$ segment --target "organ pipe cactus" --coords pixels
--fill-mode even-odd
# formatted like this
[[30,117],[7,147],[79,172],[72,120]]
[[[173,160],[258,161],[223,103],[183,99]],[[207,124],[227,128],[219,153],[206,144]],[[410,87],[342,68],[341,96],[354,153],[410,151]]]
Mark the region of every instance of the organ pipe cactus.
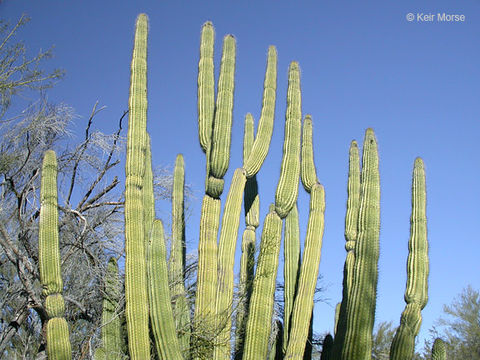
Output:
[[432,347],[432,354],[431,359],[434,360],[446,360],[446,350],[445,343],[442,339],[438,338],[437,339],[436,338]]
[[129,351],[131,359],[150,359],[150,347],[148,319],[147,275],[146,270],[145,250],[144,203],[143,192],[145,169],[145,156],[147,145],[146,123],[147,117],[147,49],[148,19],[145,14],[140,14],[137,19],[131,69],[129,105],[129,122],[127,138],[126,171],[125,206],[125,285],[126,311]]
[[173,319],[173,315],[168,278],[168,274],[166,258],[166,251],[163,225],[161,221],[156,219],[153,224],[150,239],[147,249],[148,277],[149,284],[150,316],[157,352],[163,359],[182,360],[180,348],[176,334],[175,324]]
[[185,286],[184,282],[185,276],[185,259],[186,255],[185,232],[184,205],[184,193],[185,173],[183,156],[179,154],[176,159],[174,171],[173,189],[172,196],[172,232],[171,253],[169,261],[169,281],[171,285],[173,304],[173,309],[176,328],[182,353],[187,353],[190,346],[190,312],[185,293]]
[[345,336],[340,346],[341,352],[338,358],[342,360],[371,360],[372,336],[376,304],[377,268],[379,252],[380,206],[380,191],[377,144],[373,130],[369,128],[365,134],[363,148],[361,178],[361,190],[355,250],[355,262],[353,270],[353,277],[352,288],[348,298]]
[[390,359],[394,360],[407,359],[413,358],[415,343],[415,338],[419,332],[422,320],[421,315],[421,311],[425,306],[428,300],[428,275],[429,271],[426,212],[426,190],[424,165],[422,159],[417,158],[414,164],[412,184],[412,208],[409,246],[409,253],[407,263],[407,282],[405,294],[405,298],[406,306],[401,316],[400,326],[397,330],[391,346]]
[[64,317],[65,307],[64,300],[62,295],[63,287],[63,283],[61,275],[59,242],[58,223],[57,176],[57,162],[55,152],[49,149],[44,156],[42,169],[41,190],[41,201],[39,231],[39,259],[40,279],[43,289],[42,294],[46,297],[45,304],[45,308],[49,318],[46,325],[46,330],[47,352],[49,359],[58,360],[64,360],[71,359],[71,349],[68,326]]

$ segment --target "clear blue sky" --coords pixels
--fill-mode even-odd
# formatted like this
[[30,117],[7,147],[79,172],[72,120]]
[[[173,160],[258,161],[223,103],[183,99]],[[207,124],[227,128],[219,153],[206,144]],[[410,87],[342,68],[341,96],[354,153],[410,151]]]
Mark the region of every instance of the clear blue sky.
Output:
[[[0,18],[16,21],[24,11],[33,19],[20,35],[32,52],[55,44],[55,57],[50,63],[67,71],[66,78],[49,92],[49,100],[71,104],[80,116],[77,129],[81,129],[95,101],[108,107],[98,118],[97,126],[107,132],[113,130],[121,113],[127,108],[129,72],[135,17],[142,11],[150,17],[149,58],[149,130],[152,136],[154,165],[172,166],[178,152],[184,153],[188,180],[198,195],[192,207],[194,213],[187,226],[188,252],[196,252],[200,205],[204,183],[204,157],[197,140],[196,80],[200,29],[205,20],[212,20],[216,30],[216,65],[220,58],[222,37],[229,32],[236,36],[238,46],[231,165],[226,177],[228,185],[235,168],[240,166],[244,115],[250,111],[258,121],[267,49],[270,44],[276,45],[279,57],[276,120],[270,153],[258,177],[263,217],[273,199],[280,167],[286,97],[287,69],[290,61],[297,60],[301,66],[303,113],[313,115],[315,155],[318,175],[326,190],[326,224],[320,269],[330,304],[316,304],[314,331],[332,331],[335,303],[341,300],[342,272],[345,256],[343,236],[349,144],[352,139],[362,141],[365,128],[371,127],[375,130],[379,145],[381,180],[381,247],[376,320],[393,320],[397,325],[404,306],[407,248],[409,233],[411,171],[416,156],[421,156],[426,163],[428,200],[427,210],[430,251],[429,302],[423,313],[422,338],[441,312],[443,304],[448,303],[468,284],[480,289],[478,250],[480,183],[478,135],[480,130],[480,55],[478,37],[480,33],[480,4],[479,0],[457,1],[364,1],[360,2],[314,1],[225,1],[38,1],[6,0],[0,3]],[[433,14],[442,13],[465,15],[465,21],[455,23],[419,21],[416,13]],[[302,233],[305,233],[308,204],[306,193],[301,188],[299,199]],[[407,13],[414,13],[414,21],[406,21]],[[158,215],[166,218],[167,208]]]

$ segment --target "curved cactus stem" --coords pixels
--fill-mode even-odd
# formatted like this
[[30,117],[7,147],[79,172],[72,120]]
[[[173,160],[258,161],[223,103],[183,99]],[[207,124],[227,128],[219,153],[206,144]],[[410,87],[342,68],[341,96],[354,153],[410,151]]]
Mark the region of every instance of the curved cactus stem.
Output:
[[301,127],[301,102],[300,79],[300,72],[298,62],[292,62],[289,68],[287,96],[287,104],[285,128],[285,133],[280,177],[275,196],[275,205],[277,213],[282,219],[286,217],[297,200],[298,190],[298,186],[300,175]]
[[366,129],[363,147],[361,182],[361,196],[358,223],[358,235],[355,246],[355,263],[353,271],[353,282],[351,292],[348,299],[347,312],[347,321],[344,341],[341,347],[341,360],[370,360],[372,347],[372,336],[376,304],[376,292],[378,272],[380,213],[380,184],[379,177],[377,143],[372,129]]
[[300,234],[297,204],[296,203],[286,218],[284,228],[284,317],[283,322],[284,326],[283,343],[283,354],[285,353],[288,342],[290,327],[291,313],[292,313],[297,286],[301,261],[301,255]]
[[145,253],[145,240],[143,198],[143,188],[145,169],[145,155],[147,144],[146,122],[147,112],[147,49],[148,19],[145,14],[140,14],[137,19],[135,35],[135,41],[131,66],[131,72],[129,106],[129,122],[127,140],[126,170],[125,209],[125,283],[126,311],[129,351],[131,359],[150,359],[150,345],[148,325],[148,301],[146,283],[147,283]]
[[427,226],[426,209],[426,195],[425,174],[424,165],[422,159],[416,158],[414,166],[412,184],[412,208],[409,247],[409,253],[407,263],[407,282],[405,296],[406,307],[401,316],[401,322],[392,342],[390,354],[390,359],[395,360],[408,359],[413,357],[415,345],[415,338],[419,332],[422,320],[421,315],[421,311],[426,305],[428,298],[428,275],[429,271],[428,256]]
[[432,347],[432,353],[431,360],[446,360],[446,348],[445,343],[442,339],[438,338],[436,338]]
[[275,46],[270,46],[268,50],[267,67],[265,75],[261,116],[259,121],[257,134],[255,140],[248,156],[244,158],[244,167],[248,178],[249,178],[258,173],[268,153],[268,152],[273,131],[275,109],[277,73],[277,54]]
[[234,275],[233,270],[235,253],[241,210],[242,201],[246,180],[244,168],[240,168],[235,171],[225,205],[222,221],[217,257],[217,273],[216,310],[216,327],[219,333],[214,351],[214,359],[230,359],[230,344],[231,318],[233,295],[233,281]]
[[292,313],[291,324],[287,349],[285,355],[285,359],[303,359],[305,349],[305,345],[308,337],[308,328],[304,325],[310,322],[313,308],[313,298],[318,276],[324,227],[325,196],[323,186],[317,183],[311,189],[310,210],[305,245],[298,284],[297,292]]
[[176,334],[175,325],[171,303],[166,256],[166,249],[165,245],[163,225],[161,221],[156,219],[153,224],[150,240],[147,249],[147,259],[148,269],[150,316],[157,352],[163,359],[175,359],[182,360],[179,343]]
[[260,251],[258,262],[253,285],[253,290],[250,303],[250,309],[247,326],[243,359],[248,360],[263,359],[267,357],[268,347],[268,339],[270,334],[277,272],[282,228],[282,220],[275,211],[272,205],[269,214],[266,216],[261,238]]
[[60,360],[64,360],[71,359],[71,346],[69,338],[69,331],[67,323],[64,317],[65,308],[64,301],[62,294],[63,288],[63,283],[61,275],[58,223],[57,171],[57,161],[55,152],[49,149],[44,155],[42,167],[41,192],[41,202],[39,228],[39,259],[40,279],[43,289],[42,293],[46,297],[45,308],[49,318],[46,325],[46,330],[47,352],[49,359]]
[[357,236],[357,230],[360,201],[360,160],[357,142],[353,140],[350,145],[349,154],[349,165],[347,190],[348,196],[347,203],[347,207],[345,219],[345,238],[346,242],[345,247],[347,254],[344,266],[343,277],[343,281],[342,302],[338,304],[338,315],[336,312],[335,335],[333,350],[334,357],[339,357],[339,353],[344,340],[346,329],[346,316],[348,300],[352,288],[353,280],[353,272],[355,260],[355,243]]

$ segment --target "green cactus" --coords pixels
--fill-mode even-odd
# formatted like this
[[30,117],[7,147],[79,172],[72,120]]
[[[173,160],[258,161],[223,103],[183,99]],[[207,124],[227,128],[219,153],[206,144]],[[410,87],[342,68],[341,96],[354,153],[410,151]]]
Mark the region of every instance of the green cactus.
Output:
[[40,279],[43,289],[42,294],[46,296],[45,307],[49,319],[46,325],[47,352],[49,359],[58,360],[62,360],[71,359],[71,347],[69,339],[69,331],[67,323],[64,317],[65,307],[64,300],[62,295],[63,285],[61,274],[59,242],[58,225],[57,175],[57,163],[55,151],[49,150],[44,155],[42,170],[41,189],[41,201],[39,231],[39,261]]
[[333,359],[332,355],[333,343],[333,337],[329,334],[327,334],[324,339],[323,342],[322,347],[322,351],[321,355],[320,360],[331,360]]
[[174,177],[172,197],[172,235],[171,250],[169,262],[169,281],[171,285],[174,317],[181,350],[183,354],[187,353],[190,346],[190,311],[186,297],[184,280],[185,278],[185,259],[186,255],[185,232],[184,205],[184,186],[185,178],[183,157],[180,153],[176,159],[174,171]]
[[446,360],[446,348],[445,343],[442,339],[438,338],[436,338],[432,347],[432,354],[431,359],[434,360]]
[[286,218],[284,228],[284,316],[283,353],[285,353],[288,342],[290,327],[290,321],[296,293],[299,274],[299,270],[301,262],[301,251],[300,238],[299,219],[297,205],[296,203]]
[[147,249],[148,278],[149,284],[148,289],[150,308],[150,316],[157,352],[162,359],[172,359],[183,360],[178,340],[176,334],[175,324],[172,311],[169,285],[163,224],[160,220],[156,219],[153,224],[149,243]]
[[348,300],[346,315],[346,329],[339,359],[344,360],[354,359],[359,360],[371,360],[372,336],[376,304],[376,292],[378,272],[377,268],[379,253],[380,203],[380,189],[377,144],[373,130],[367,129],[365,135],[363,147],[361,182],[361,197],[360,201],[357,232],[358,233],[355,245],[355,263],[353,271],[353,279],[352,288]]
[[129,122],[127,140],[126,170],[125,209],[125,285],[126,311],[129,351],[131,359],[150,359],[150,345],[148,323],[148,306],[145,252],[144,206],[143,192],[145,169],[145,156],[147,145],[146,121],[147,117],[147,51],[148,19],[145,14],[140,14],[137,19],[135,35],[135,41],[131,66],[131,72],[129,106]]
[[335,338],[333,350],[334,355],[339,357],[340,347],[343,342],[346,330],[346,317],[348,298],[352,288],[355,257],[354,249],[357,236],[357,229],[360,201],[360,165],[359,152],[357,143],[354,139],[350,144],[349,155],[349,165],[347,190],[348,196],[345,220],[345,238],[346,242],[345,247],[347,254],[344,266],[343,275],[343,282],[342,301],[339,305],[335,323]]
[[407,282],[405,296],[406,307],[402,314],[400,326],[397,330],[391,346],[390,359],[394,360],[407,359],[413,358],[415,343],[415,338],[419,332],[422,320],[421,315],[421,311],[425,306],[428,300],[428,275],[429,271],[427,231],[426,204],[426,190],[424,165],[422,159],[417,158],[414,164],[412,184],[412,209],[409,248],[409,253],[407,263]]
[[101,336],[102,340],[102,347],[98,354],[96,351],[95,358],[96,360],[100,358],[111,359],[123,359],[123,346],[122,342],[123,338],[120,314],[120,306],[122,287],[119,276],[117,260],[113,257],[111,257],[108,262],[104,280],[105,286],[103,303]]
[[308,337],[308,328],[304,325],[310,322],[313,308],[313,298],[317,280],[320,261],[324,224],[325,199],[323,186],[317,183],[311,189],[310,210],[305,245],[298,284],[298,288],[292,313],[288,344],[285,355],[285,359],[303,359],[305,349],[305,345]]

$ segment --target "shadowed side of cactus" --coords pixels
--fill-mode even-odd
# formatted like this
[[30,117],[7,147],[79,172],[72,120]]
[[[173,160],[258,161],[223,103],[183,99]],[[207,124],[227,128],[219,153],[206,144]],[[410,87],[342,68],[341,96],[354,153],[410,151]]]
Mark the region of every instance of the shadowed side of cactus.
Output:
[[131,359],[150,359],[150,345],[148,325],[148,306],[145,252],[144,207],[143,191],[145,168],[145,156],[147,145],[146,123],[147,119],[147,49],[148,19],[145,14],[140,14],[137,18],[134,47],[131,66],[131,72],[129,106],[129,122],[127,138],[126,172],[125,207],[125,280],[126,314],[128,336],[129,352]]
[[333,360],[332,354],[333,344],[333,337],[329,334],[327,334],[323,340],[322,351],[321,355],[320,360]]
[[405,298],[406,306],[401,316],[400,326],[397,330],[392,343],[390,353],[390,359],[394,360],[409,359],[413,358],[415,346],[415,337],[419,334],[422,319],[421,315],[421,311],[425,306],[428,300],[428,277],[429,269],[428,252],[427,229],[426,206],[426,189],[424,165],[422,159],[416,158],[414,165],[412,183],[412,208],[409,247],[409,253],[407,263],[407,282],[405,294]]
[[69,331],[67,323],[64,317],[65,307],[64,300],[62,295],[63,287],[63,282],[61,276],[58,222],[57,175],[57,162],[55,152],[49,149],[44,156],[42,169],[41,190],[41,201],[39,231],[39,259],[40,279],[43,289],[42,294],[46,297],[45,304],[45,308],[49,318],[46,325],[46,330],[47,352],[49,359],[58,360],[64,360],[71,359],[71,346],[69,338]]
[[277,319],[275,322],[275,338],[270,350],[268,357],[268,360],[282,360],[283,358],[283,336],[284,338],[283,331],[284,333],[283,325],[281,321]]
[[376,304],[376,293],[378,273],[380,214],[380,188],[377,143],[372,129],[367,129],[364,137],[362,161],[361,182],[361,192],[358,222],[358,233],[355,248],[355,263],[353,271],[353,279],[352,288],[348,299],[345,337],[341,349],[340,360],[370,360],[372,347],[372,336]]
[[149,293],[150,312],[150,316],[157,352],[162,359],[174,359],[181,360],[183,359],[177,337],[171,304],[166,255],[166,251],[163,224],[159,219],[154,221],[151,232],[150,241],[147,248],[148,279],[149,283],[148,289]]

